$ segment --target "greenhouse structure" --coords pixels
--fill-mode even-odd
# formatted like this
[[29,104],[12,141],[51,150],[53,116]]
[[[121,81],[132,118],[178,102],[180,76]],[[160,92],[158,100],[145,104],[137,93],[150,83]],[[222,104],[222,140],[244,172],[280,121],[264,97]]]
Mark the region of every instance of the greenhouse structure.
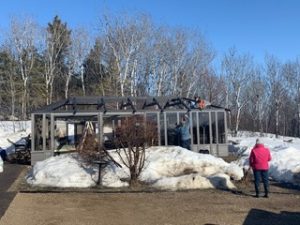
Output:
[[150,121],[154,124],[157,131],[157,140],[154,144],[160,146],[167,146],[178,145],[175,129],[184,114],[189,116],[191,140],[191,150],[197,152],[203,153],[203,152],[222,157],[228,156],[227,129],[227,109],[217,106],[211,104],[206,101],[177,97],[104,97],[90,96],[88,97],[74,97],[51,104],[34,111],[31,116],[32,125],[31,142],[31,164],[35,164],[38,161],[43,160],[57,154],[76,151],[76,148],[80,142],[87,124],[92,127],[99,143],[108,150],[115,148],[114,141],[117,127],[120,126],[125,118],[136,116],[143,118],[143,121]]

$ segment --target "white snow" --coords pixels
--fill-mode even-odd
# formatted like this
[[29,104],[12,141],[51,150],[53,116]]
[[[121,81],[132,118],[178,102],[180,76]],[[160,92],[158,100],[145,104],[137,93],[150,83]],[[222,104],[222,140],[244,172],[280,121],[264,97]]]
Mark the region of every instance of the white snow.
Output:
[[[257,138],[260,137],[268,148],[271,150],[272,159],[270,163],[270,178],[282,182],[289,182],[300,185],[300,138],[284,137],[280,136],[277,138],[272,134],[264,134],[249,132],[239,132],[238,137],[229,137],[229,140],[235,143],[231,148],[231,153],[240,156],[239,160],[231,163],[226,163],[223,159],[215,157],[211,155],[201,154],[189,151],[180,147],[173,146],[165,147],[152,147],[146,150],[146,160],[144,169],[140,177],[141,181],[145,182],[153,187],[166,190],[200,189],[205,188],[220,188],[233,189],[234,185],[230,179],[238,180],[243,177],[243,168],[249,168],[248,158]],[[80,159],[77,154],[66,154],[60,156],[52,157],[46,160],[39,162],[32,168],[32,172],[27,176],[27,182],[33,185],[59,187],[88,187],[95,186],[98,178],[98,167],[85,165]],[[11,143],[7,139],[16,142],[21,140],[21,137],[26,137],[30,132],[30,121],[22,122],[15,122],[13,130],[13,122],[0,122],[0,147],[6,150],[9,155],[14,150]],[[102,180],[102,184],[107,187],[123,187],[128,186],[129,172],[124,165],[120,168],[112,164],[103,169]],[[116,161],[122,164],[116,152],[112,150],[109,152]],[[3,171],[3,163],[0,158],[0,171]]]
[[25,141],[21,139],[31,133],[31,121],[0,121],[0,148],[5,149],[7,154],[14,152],[14,146],[9,141],[9,140],[15,143]]
[[[235,187],[229,178],[237,179],[241,179],[243,175],[242,169],[235,164],[226,163],[223,159],[208,155],[196,153],[176,146],[170,147],[152,147],[146,150],[146,158],[145,167],[140,177],[141,181],[146,182],[156,188],[167,190],[179,190],[190,189],[213,188],[233,189]],[[27,179],[28,183],[33,185],[62,187],[85,187],[94,186],[98,178],[98,173],[97,166],[87,166],[80,160],[76,154],[71,155],[64,155],[57,157],[52,157],[36,164],[33,168],[32,172]],[[128,169],[122,164],[116,151],[110,151],[111,156],[122,165],[122,169],[112,164],[105,168],[103,172],[102,184],[107,187],[121,187],[128,186],[127,182],[130,176]]]
[[29,183],[41,186],[66,187],[88,187],[94,185],[93,172],[92,168],[85,168],[77,157],[73,155],[60,155],[62,156],[52,157],[40,162],[37,162],[33,168],[31,176],[27,179],[28,183]]
[[236,153],[242,157],[237,162],[238,165],[247,169],[249,168],[249,162],[248,160],[251,150],[254,146],[255,142],[258,137],[263,141],[264,145],[270,149],[272,158],[270,162],[270,167],[269,174],[270,178],[280,182],[287,182],[295,184],[300,186],[300,139],[298,138],[286,137],[280,136],[277,138],[272,134],[263,134],[247,132],[240,132],[237,137],[230,137],[229,139],[237,143],[236,148]]

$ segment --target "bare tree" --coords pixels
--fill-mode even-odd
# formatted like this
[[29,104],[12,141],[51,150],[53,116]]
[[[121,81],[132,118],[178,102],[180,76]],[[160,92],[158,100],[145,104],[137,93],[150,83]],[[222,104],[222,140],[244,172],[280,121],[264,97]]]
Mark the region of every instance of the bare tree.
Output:
[[152,53],[150,62],[151,72],[149,82],[151,87],[150,93],[152,92],[153,94],[157,96],[161,96],[167,93],[166,89],[167,90],[170,83],[170,77],[168,77],[169,73],[169,54],[168,50],[170,45],[170,41],[164,34],[167,32],[165,28],[159,28],[155,33],[154,44],[149,49]]
[[288,135],[296,136],[300,136],[300,66],[299,59],[294,60],[296,61],[290,61],[284,64],[282,70],[282,75],[286,85],[285,87],[286,91],[285,90],[286,95],[284,101],[284,115],[287,121],[284,124],[286,128],[286,132],[288,132]]
[[[108,19],[108,17],[104,17],[105,25],[105,33],[108,44],[112,50],[116,63],[118,70],[121,96],[125,96],[125,85],[132,82],[129,79],[132,73],[131,79],[135,79],[135,74],[136,66],[139,62],[137,60],[136,56],[140,50],[146,38],[148,32],[149,22],[148,16],[142,16],[131,18],[123,17],[122,19],[118,18],[114,18]],[[131,88],[135,87],[131,84]]]
[[18,20],[16,18],[12,18],[10,27],[11,29],[10,33],[11,41],[13,44],[13,53],[17,61],[18,70],[20,73],[21,78],[23,82],[22,108],[22,119],[26,119],[27,115],[28,91],[28,82],[34,65],[35,59],[36,48],[35,47],[35,39],[37,35],[37,27],[35,23],[31,19],[27,18]]
[[139,181],[139,177],[144,168],[145,162],[145,152],[147,147],[157,144],[157,136],[156,134],[157,130],[157,126],[150,120],[146,120],[141,116],[137,115],[135,116],[127,117],[122,120],[119,126],[116,131],[116,144],[118,147],[117,151],[121,161],[129,169],[130,175],[130,186],[134,186],[138,185]]
[[262,79],[261,70],[260,68],[256,68],[253,72],[252,76],[249,77],[249,85],[245,87],[245,91],[247,96],[248,96],[248,104],[246,109],[245,110],[245,118],[247,116],[249,117],[243,120],[249,122],[243,127],[250,129],[254,131],[258,131],[262,132],[263,130],[263,124],[262,120],[265,113],[266,97],[266,85],[264,80]]
[[49,23],[48,26],[45,39],[45,68],[44,73],[46,97],[46,103],[48,104],[52,103],[53,91],[53,84],[55,79],[58,75],[60,73],[59,69],[62,65],[67,51],[70,44],[70,33],[72,32],[67,29],[67,24],[63,24],[57,15],[54,19],[52,24]]
[[69,87],[70,81],[72,76],[79,75],[80,77],[82,88],[82,92],[85,97],[86,91],[84,76],[84,71],[85,67],[84,65],[84,61],[90,49],[89,37],[87,32],[83,29],[75,29],[77,30],[73,30],[71,37],[71,43],[67,58],[68,62],[67,63],[68,71],[66,75],[65,90],[65,98],[67,99],[69,95]]
[[185,74],[181,79],[183,82],[182,86],[184,87],[183,90],[182,95],[188,97],[198,96],[202,98],[206,98],[208,101],[213,95],[217,96],[217,93],[213,93],[214,86],[218,86],[218,82],[216,83],[214,70],[211,64],[215,56],[214,52],[207,43],[203,36],[199,33],[194,32],[190,34],[193,37],[189,39],[189,48],[190,50],[187,56],[185,68]]
[[267,86],[269,101],[269,119],[268,123],[271,124],[274,117],[273,116],[275,111],[275,133],[278,137],[279,133],[280,111],[284,105],[285,87],[284,80],[282,74],[282,66],[278,60],[273,56],[266,56],[266,75],[268,79],[268,86]]
[[228,80],[228,89],[230,93],[229,95],[230,97],[231,106],[233,110],[234,118],[234,122],[235,126],[234,129],[235,135],[238,131],[240,122],[241,110],[247,105],[248,99],[246,95],[245,97],[245,92],[243,92],[244,88],[248,85],[248,79],[253,73],[253,65],[251,57],[248,55],[238,55],[236,49],[230,49],[228,53],[226,53],[222,62],[222,67],[223,73]]

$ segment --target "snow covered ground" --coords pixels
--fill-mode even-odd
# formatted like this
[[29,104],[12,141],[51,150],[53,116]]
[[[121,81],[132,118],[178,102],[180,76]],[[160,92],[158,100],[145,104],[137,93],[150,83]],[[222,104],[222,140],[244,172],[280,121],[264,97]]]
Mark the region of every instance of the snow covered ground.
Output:
[[235,149],[235,153],[241,157],[237,162],[240,167],[249,168],[249,163],[248,158],[258,136],[263,141],[264,145],[270,149],[272,158],[270,162],[270,167],[269,174],[270,178],[280,182],[287,182],[292,183],[296,185],[300,185],[300,139],[298,138],[287,137],[279,136],[278,138],[273,134],[264,134],[249,132],[240,132],[237,137],[230,137],[229,139],[238,144],[234,145]]
[[[14,152],[14,147],[10,141],[14,142],[14,143],[18,142],[19,143],[23,141],[21,137],[26,137],[31,131],[31,121],[0,121],[0,151],[5,150],[6,154],[10,154]],[[3,162],[0,156],[0,172],[3,172]]]
[[[241,179],[243,176],[242,168],[249,168],[248,158],[257,138],[260,137],[271,151],[272,159],[270,163],[270,178],[282,182],[289,182],[300,185],[300,139],[281,136],[277,138],[272,134],[264,134],[249,132],[240,132],[237,137],[228,137],[235,144],[230,146],[231,153],[240,156],[239,160],[231,163],[227,163],[222,159],[209,155],[192,152],[182,148],[174,146],[166,147],[152,147],[146,150],[146,161],[144,170],[141,175],[141,180],[156,188],[167,190],[200,189],[203,188],[226,188],[231,189],[235,187],[230,178],[237,180]],[[90,187],[96,185],[98,177],[98,170],[97,166],[89,166],[84,164],[77,154],[66,154],[60,156],[52,157],[36,164],[27,178],[27,182],[33,185],[59,187]],[[30,121],[15,124],[15,132],[13,132],[13,126],[12,122],[0,122],[0,148],[7,150],[8,155],[14,150],[11,144],[7,139],[16,142],[30,133]],[[102,176],[102,182],[105,187],[123,187],[128,186],[129,173],[128,169],[124,167],[120,168],[114,165],[110,165],[104,169]],[[110,151],[112,156],[118,163],[122,164],[116,152]],[[1,161],[0,162],[0,171],[2,170]]]
[[14,146],[9,141],[9,140],[15,143],[23,141],[21,137],[26,137],[31,131],[31,121],[0,121],[0,148],[5,149],[8,155],[15,151],[14,150]]
[[[140,177],[141,181],[145,182],[159,189],[170,190],[198,189],[203,188],[222,188],[231,189],[235,187],[229,178],[241,179],[243,175],[242,169],[233,163],[229,164],[222,159],[209,155],[196,153],[176,146],[171,147],[152,147],[146,150],[146,160],[145,167]],[[95,185],[98,177],[98,172],[97,167],[85,166],[75,153],[72,155],[63,155],[56,157],[52,157],[42,162],[36,164],[27,180],[32,185],[63,187],[89,187]],[[102,181],[103,185],[107,187],[121,187],[128,186],[127,181],[130,177],[128,169],[124,166],[115,151],[110,151],[111,155],[116,161],[122,165],[122,169],[114,165],[110,165],[104,169]]]

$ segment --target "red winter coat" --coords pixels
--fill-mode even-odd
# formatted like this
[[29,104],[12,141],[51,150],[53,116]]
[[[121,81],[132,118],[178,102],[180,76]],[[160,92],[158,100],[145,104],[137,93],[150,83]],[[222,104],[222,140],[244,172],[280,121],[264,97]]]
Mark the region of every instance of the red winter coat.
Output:
[[252,150],[250,154],[249,163],[250,161],[250,166],[255,170],[267,170],[269,169],[269,165],[268,163],[271,159],[271,155],[269,149],[263,146],[265,145],[261,144],[256,144],[254,148]]

